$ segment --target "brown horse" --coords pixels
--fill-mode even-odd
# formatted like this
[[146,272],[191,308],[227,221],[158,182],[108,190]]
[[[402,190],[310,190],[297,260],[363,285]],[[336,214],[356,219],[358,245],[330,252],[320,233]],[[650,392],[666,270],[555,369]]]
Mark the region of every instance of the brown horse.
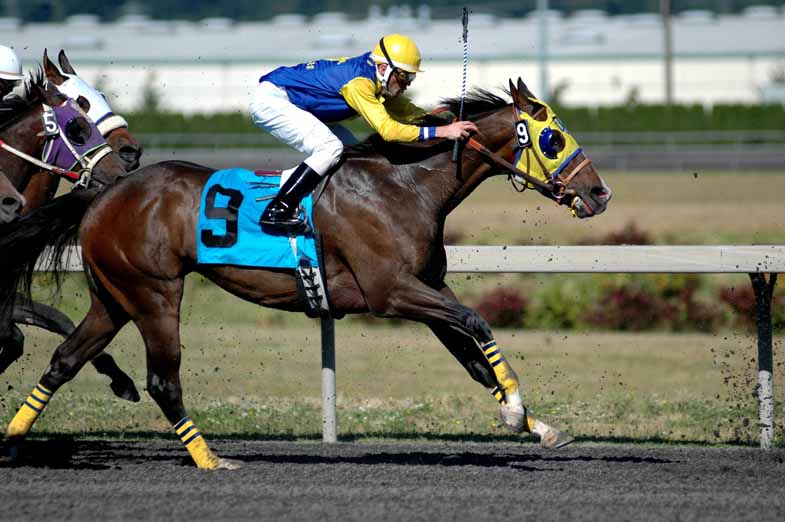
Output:
[[[450,158],[453,144],[444,141],[422,145],[385,144],[377,139],[349,153],[324,186],[314,206],[314,222],[322,234],[327,291],[333,316],[370,312],[378,316],[409,319],[426,324],[473,377],[498,399],[503,423],[514,432],[535,432],[545,447],[559,447],[572,441],[567,435],[531,417],[522,403],[517,376],[495,343],[490,327],[475,311],[461,304],[445,282],[446,260],[443,237],[445,219],[482,181],[499,172],[499,164],[470,149],[463,154],[460,176]],[[303,311],[305,304],[298,294],[293,271],[197,265],[197,221],[201,192],[213,169],[183,162],[167,162],[146,167],[100,195],[84,216],[79,233],[92,301],[90,311],[71,336],[58,347],[40,382],[8,426],[8,437],[24,437],[55,390],[74,377],[85,363],[105,348],[126,322],[134,321],[145,342],[148,367],[147,390],[162,410],[198,466],[211,469],[238,465],[215,456],[188,416],[182,400],[179,371],[181,353],[179,335],[180,309],[185,274],[196,271],[239,297],[261,305],[289,311]],[[479,141],[503,158],[511,158],[522,138],[515,130],[523,117],[533,124],[555,120],[519,79],[510,89],[514,109],[502,98],[481,90],[465,101],[465,112],[480,128]],[[569,204],[579,218],[603,212],[612,193],[579,149],[565,161],[561,203]],[[565,146],[562,124],[548,129],[546,146],[558,151]],[[535,142],[535,156],[540,163],[540,142]],[[450,100],[447,106],[456,113],[458,101]]]
[[[27,85],[27,98],[16,100],[4,108],[4,120],[0,125],[0,139],[24,153],[36,158],[41,156],[46,140],[43,131],[43,104],[55,105],[63,103],[65,99],[51,84],[44,85],[43,73],[31,77]],[[65,337],[73,331],[74,325],[66,315],[51,307],[24,299],[9,298],[6,293],[0,316],[0,374],[23,354],[24,335],[15,323],[22,323],[41,327]],[[27,199],[25,210],[35,207],[51,198],[59,178],[49,173],[37,174],[40,168],[6,151],[0,151],[0,168],[8,177],[2,176],[16,195],[27,184],[26,194],[32,195],[29,199],[19,196],[19,200],[23,205]],[[133,382],[116,364],[109,354],[101,354],[93,363],[97,370],[111,378],[111,386],[116,395],[126,399],[136,401],[140,398]],[[127,130],[109,138],[117,146],[128,146]],[[29,180],[40,176],[45,181],[34,191],[30,191]],[[14,287],[6,287],[4,291],[13,294]],[[13,250],[7,249],[8,255],[13,256]],[[83,194],[95,194],[94,189]],[[18,207],[14,217],[18,217]]]

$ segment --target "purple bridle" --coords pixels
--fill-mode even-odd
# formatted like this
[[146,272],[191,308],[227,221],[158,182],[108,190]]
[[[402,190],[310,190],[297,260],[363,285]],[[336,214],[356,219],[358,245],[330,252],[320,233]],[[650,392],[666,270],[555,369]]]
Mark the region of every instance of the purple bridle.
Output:
[[[74,101],[70,99],[55,108],[44,104],[43,111],[44,133],[47,139],[42,156],[43,163],[50,164],[70,172],[78,171],[79,176],[74,185],[86,187],[90,180],[92,170],[101,159],[112,151],[95,124],[87,118]],[[86,131],[87,137],[83,138]]]

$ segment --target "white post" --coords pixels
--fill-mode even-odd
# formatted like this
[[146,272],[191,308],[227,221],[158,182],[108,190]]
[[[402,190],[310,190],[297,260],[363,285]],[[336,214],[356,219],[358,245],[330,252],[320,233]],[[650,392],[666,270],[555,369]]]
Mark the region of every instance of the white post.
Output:
[[333,318],[321,318],[322,358],[322,396],[323,426],[323,442],[332,443],[337,442],[336,388],[335,366],[335,327]]
[[768,283],[764,273],[750,273],[756,300],[756,315],[758,335],[758,345],[759,379],[757,392],[759,404],[760,448],[770,450],[774,434],[774,408],[773,375],[772,329],[771,308],[771,300],[777,277],[776,273],[771,274]]

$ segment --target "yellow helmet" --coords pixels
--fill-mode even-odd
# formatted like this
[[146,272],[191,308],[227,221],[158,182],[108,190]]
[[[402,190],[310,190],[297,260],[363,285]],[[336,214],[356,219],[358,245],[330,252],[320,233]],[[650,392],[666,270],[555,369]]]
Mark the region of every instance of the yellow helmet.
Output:
[[382,37],[373,50],[371,56],[376,63],[389,63],[394,67],[410,73],[423,72],[419,69],[421,61],[420,53],[415,43],[409,38],[400,34],[391,34]]

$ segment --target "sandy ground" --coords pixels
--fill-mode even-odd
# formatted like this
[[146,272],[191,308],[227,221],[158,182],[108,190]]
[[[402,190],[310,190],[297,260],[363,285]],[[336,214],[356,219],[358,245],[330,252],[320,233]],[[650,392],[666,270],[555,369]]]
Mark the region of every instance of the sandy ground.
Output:
[[321,520],[359,521],[396,520],[414,521],[495,520],[697,520],[784,520],[785,450],[764,451],[752,448],[715,448],[577,444],[557,451],[546,451],[533,444],[433,442],[373,443],[346,442],[333,445],[275,441],[211,441],[221,456],[243,460],[246,466],[236,471],[206,472],[195,469],[177,440],[114,441],[57,439],[32,441],[22,450],[16,463],[0,462],[3,486],[0,490],[1,520]]

